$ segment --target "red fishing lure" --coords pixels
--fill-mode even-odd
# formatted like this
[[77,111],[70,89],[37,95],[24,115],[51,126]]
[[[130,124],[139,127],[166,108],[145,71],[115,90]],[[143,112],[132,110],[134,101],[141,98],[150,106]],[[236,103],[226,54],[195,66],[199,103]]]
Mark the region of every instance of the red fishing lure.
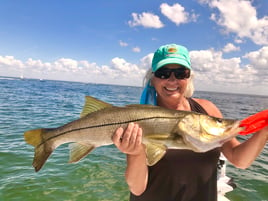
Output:
[[241,135],[246,135],[260,130],[266,126],[268,126],[268,110],[265,110],[250,116],[242,120],[240,124],[240,127],[245,127],[245,130],[244,130],[238,133]]

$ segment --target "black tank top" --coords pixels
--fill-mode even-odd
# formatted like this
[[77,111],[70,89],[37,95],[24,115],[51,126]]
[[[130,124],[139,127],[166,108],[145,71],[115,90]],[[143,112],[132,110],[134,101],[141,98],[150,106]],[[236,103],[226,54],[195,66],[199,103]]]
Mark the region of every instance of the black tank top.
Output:
[[[163,158],[158,163],[153,166],[149,167],[149,174],[147,187],[144,193],[140,196],[136,196],[130,193],[130,201],[217,201],[217,164],[220,153],[219,149],[215,149],[204,153],[197,153],[190,150],[181,150],[169,149]],[[188,100],[192,111],[207,114],[204,108],[190,97]]]

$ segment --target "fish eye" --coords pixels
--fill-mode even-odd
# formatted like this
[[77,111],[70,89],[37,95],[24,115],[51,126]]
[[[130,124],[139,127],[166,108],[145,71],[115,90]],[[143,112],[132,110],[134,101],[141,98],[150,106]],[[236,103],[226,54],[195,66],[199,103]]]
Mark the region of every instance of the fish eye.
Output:
[[222,123],[224,121],[221,119],[217,119],[218,124],[219,123]]

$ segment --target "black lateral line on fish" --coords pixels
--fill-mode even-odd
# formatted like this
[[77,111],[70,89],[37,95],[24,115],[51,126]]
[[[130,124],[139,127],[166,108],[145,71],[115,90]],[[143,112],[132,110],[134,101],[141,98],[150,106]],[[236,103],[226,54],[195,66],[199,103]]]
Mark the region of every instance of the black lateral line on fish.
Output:
[[[38,147],[44,144],[45,142],[57,137],[58,137],[67,133],[68,133],[81,130],[95,128],[109,126],[120,124],[125,124],[133,122],[137,122],[145,120],[156,119],[162,118],[164,117],[155,116],[157,117],[144,118],[133,120],[126,121],[120,122],[118,122],[103,124],[91,126],[80,128],[69,130],[58,134],[58,135],[50,137],[51,138],[46,139],[46,141],[42,143],[39,144]],[[170,119],[177,119],[177,117],[165,117],[163,118]]]

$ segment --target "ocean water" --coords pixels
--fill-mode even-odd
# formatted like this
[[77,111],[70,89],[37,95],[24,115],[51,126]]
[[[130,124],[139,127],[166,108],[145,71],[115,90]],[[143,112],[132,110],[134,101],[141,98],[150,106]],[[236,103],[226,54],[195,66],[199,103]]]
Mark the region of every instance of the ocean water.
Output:
[[[63,145],[55,150],[41,170],[37,174],[31,165],[34,153],[33,147],[25,143],[23,136],[24,131],[41,127],[56,127],[78,118],[83,107],[85,95],[90,95],[116,105],[121,105],[138,103],[141,88],[135,87],[90,84],[70,82],[24,79],[17,79],[0,77],[0,196],[0,200],[7,201],[19,200],[34,201],[60,200],[69,201],[115,201],[128,200],[129,194],[127,186],[124,180],[125,156],[112,145],[96,149],[79,163],[68,164],[68,145]],[[267,144],[262,153],[249,169],[243,170],[238,169],[229,164],[227,168],[227,176],[233,177],[238,187],[226,196],[232,201],[268,201],[268,148]],[[254,113],[268,108],[268,97],[248,95],[229,94],[206,92],[196,92],[195,97],[208,99],[215,103],[221,110],[225,117],[242,119]]]

